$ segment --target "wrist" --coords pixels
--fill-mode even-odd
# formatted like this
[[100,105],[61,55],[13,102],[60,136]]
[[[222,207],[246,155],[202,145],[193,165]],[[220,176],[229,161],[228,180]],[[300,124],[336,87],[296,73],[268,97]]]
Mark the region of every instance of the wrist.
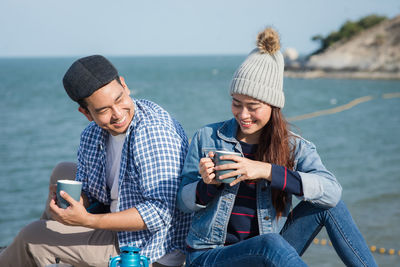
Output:
[[88,228],[96,229],[99,228],[98,225],[98,214],[95,214],[87,213],[85,223],[84,221],[84,226]]
[[264,169],[263,167],[264,173],[263,178],[271,182],[272,180],[271,172],[272,168],[272,165],[269,163],[264,163]]

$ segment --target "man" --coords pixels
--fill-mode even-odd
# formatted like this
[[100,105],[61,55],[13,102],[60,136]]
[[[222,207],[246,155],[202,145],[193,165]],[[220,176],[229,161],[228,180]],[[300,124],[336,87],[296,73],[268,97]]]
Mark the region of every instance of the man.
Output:
[[[66,73],[63,80],[64,88],[71,99],[79,103],[79,111],[91,122],[81,135],[78,157],[76,180],[82,181],[82,197],[79,203],[62,191],[61,196],[70,203],[70,207],[62,209],[57,206],[54,186],[49,187],[51,198],[48,208],[53,220],[40,220],[29,225],[22,230],[11,245],[0,256],[0,266],[44,266],[58,261],[68,263],[74,266],[107,266],[109,257],[119,255],[119,247],[130,245],[139,247],[142,255],[146,255],[155,266],[181,266],[184,260],[183,247],[191,217],[182,213],[176,207],[176,194],[180,182],[179,177],[188,146],[187,138],[180,124],[158,105],[146,100],[135,100],[130,97],[130,90],[113,65],[104,57],[96,55],[79,59],[73,63]],[[96,204],[109,208],[109,212],[93,214],[87,211]]]

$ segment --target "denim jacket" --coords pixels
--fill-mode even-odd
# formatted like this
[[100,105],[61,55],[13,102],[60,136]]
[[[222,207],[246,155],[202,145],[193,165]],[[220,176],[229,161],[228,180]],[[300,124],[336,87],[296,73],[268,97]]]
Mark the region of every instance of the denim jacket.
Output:
[[[178,194],[178,207],[184,212],[190,213],[194,212],[192,223],[186,241],[188,246],[195,249],[215,248],[224,245],[227,232],[227,228],[239,184],[232,187],[225,185],[218,195],[205,207],[196,203],[196,187],[201,178],[198,167],[200,159],[207,156],[209,151],[222,150],[235,151],[243,154],[240,144],[235,137],[238,125],[235,119],[226,121],[208,125],[197,131],[191,142],[182,173],[182,180]],[[334,207],[339,201],[341,197],[341,187],[334,175],[327,170],[322,163],[314,145],[299,136],[295,136],[291,141],[291,145],[295,145],[295,159],[294,170],[300,174],[302,182],[303,192],[301,199],[322,207]],[[280,218],[276,220],[276,212],[272,204],[270,183],[262,179],[257,182],[257,215],[260,234],[273,233],[279,233],[285,223],[291,207],[291,195],[286,209]]]

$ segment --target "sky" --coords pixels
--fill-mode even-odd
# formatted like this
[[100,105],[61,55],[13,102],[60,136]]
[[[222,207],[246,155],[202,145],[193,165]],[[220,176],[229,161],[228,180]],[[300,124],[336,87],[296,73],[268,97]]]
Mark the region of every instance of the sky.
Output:
[[65,57],[84,56],[92,54],[102,54],[108,56],[215,55],[247,54],[254,46],[256,34],[267,26],[271,26],[278,30],[281,37],[282,49],[293,48],[303,55],[310,53],[318,48],[318,43],[311,41],[312,36],[319,34],[325,36],[337,29],[347,20],[357,20],[364,16],[372,14],[382,15],[392,18],[400,14],[400,1],[396,0],[274,0],[204,0],[200,1],[186,0],[118,0],[114,1],[98,0],[0,0],[0,57]]

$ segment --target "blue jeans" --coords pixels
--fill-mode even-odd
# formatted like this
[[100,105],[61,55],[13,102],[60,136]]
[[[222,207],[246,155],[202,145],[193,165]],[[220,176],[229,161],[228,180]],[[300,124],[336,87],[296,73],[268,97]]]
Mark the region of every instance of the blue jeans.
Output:
[[306,250],[320,230],[325,226],[333,246],[345,265],[350,266],[377,266],[377,265],[365,241],[352,218],[345,204],[341,200],[335,208],[326,209],[320,208],[303,201],[296,206],[291,214],[289,214],[288,219],[280,234],[266,234],[251,238],[229,246],[206,250],[193,251],[188,254],[186,264],[188,266],[225,266],[229,267],[242,266],[249,266],[253,267],[260,266],[308,266],[299,258]]

